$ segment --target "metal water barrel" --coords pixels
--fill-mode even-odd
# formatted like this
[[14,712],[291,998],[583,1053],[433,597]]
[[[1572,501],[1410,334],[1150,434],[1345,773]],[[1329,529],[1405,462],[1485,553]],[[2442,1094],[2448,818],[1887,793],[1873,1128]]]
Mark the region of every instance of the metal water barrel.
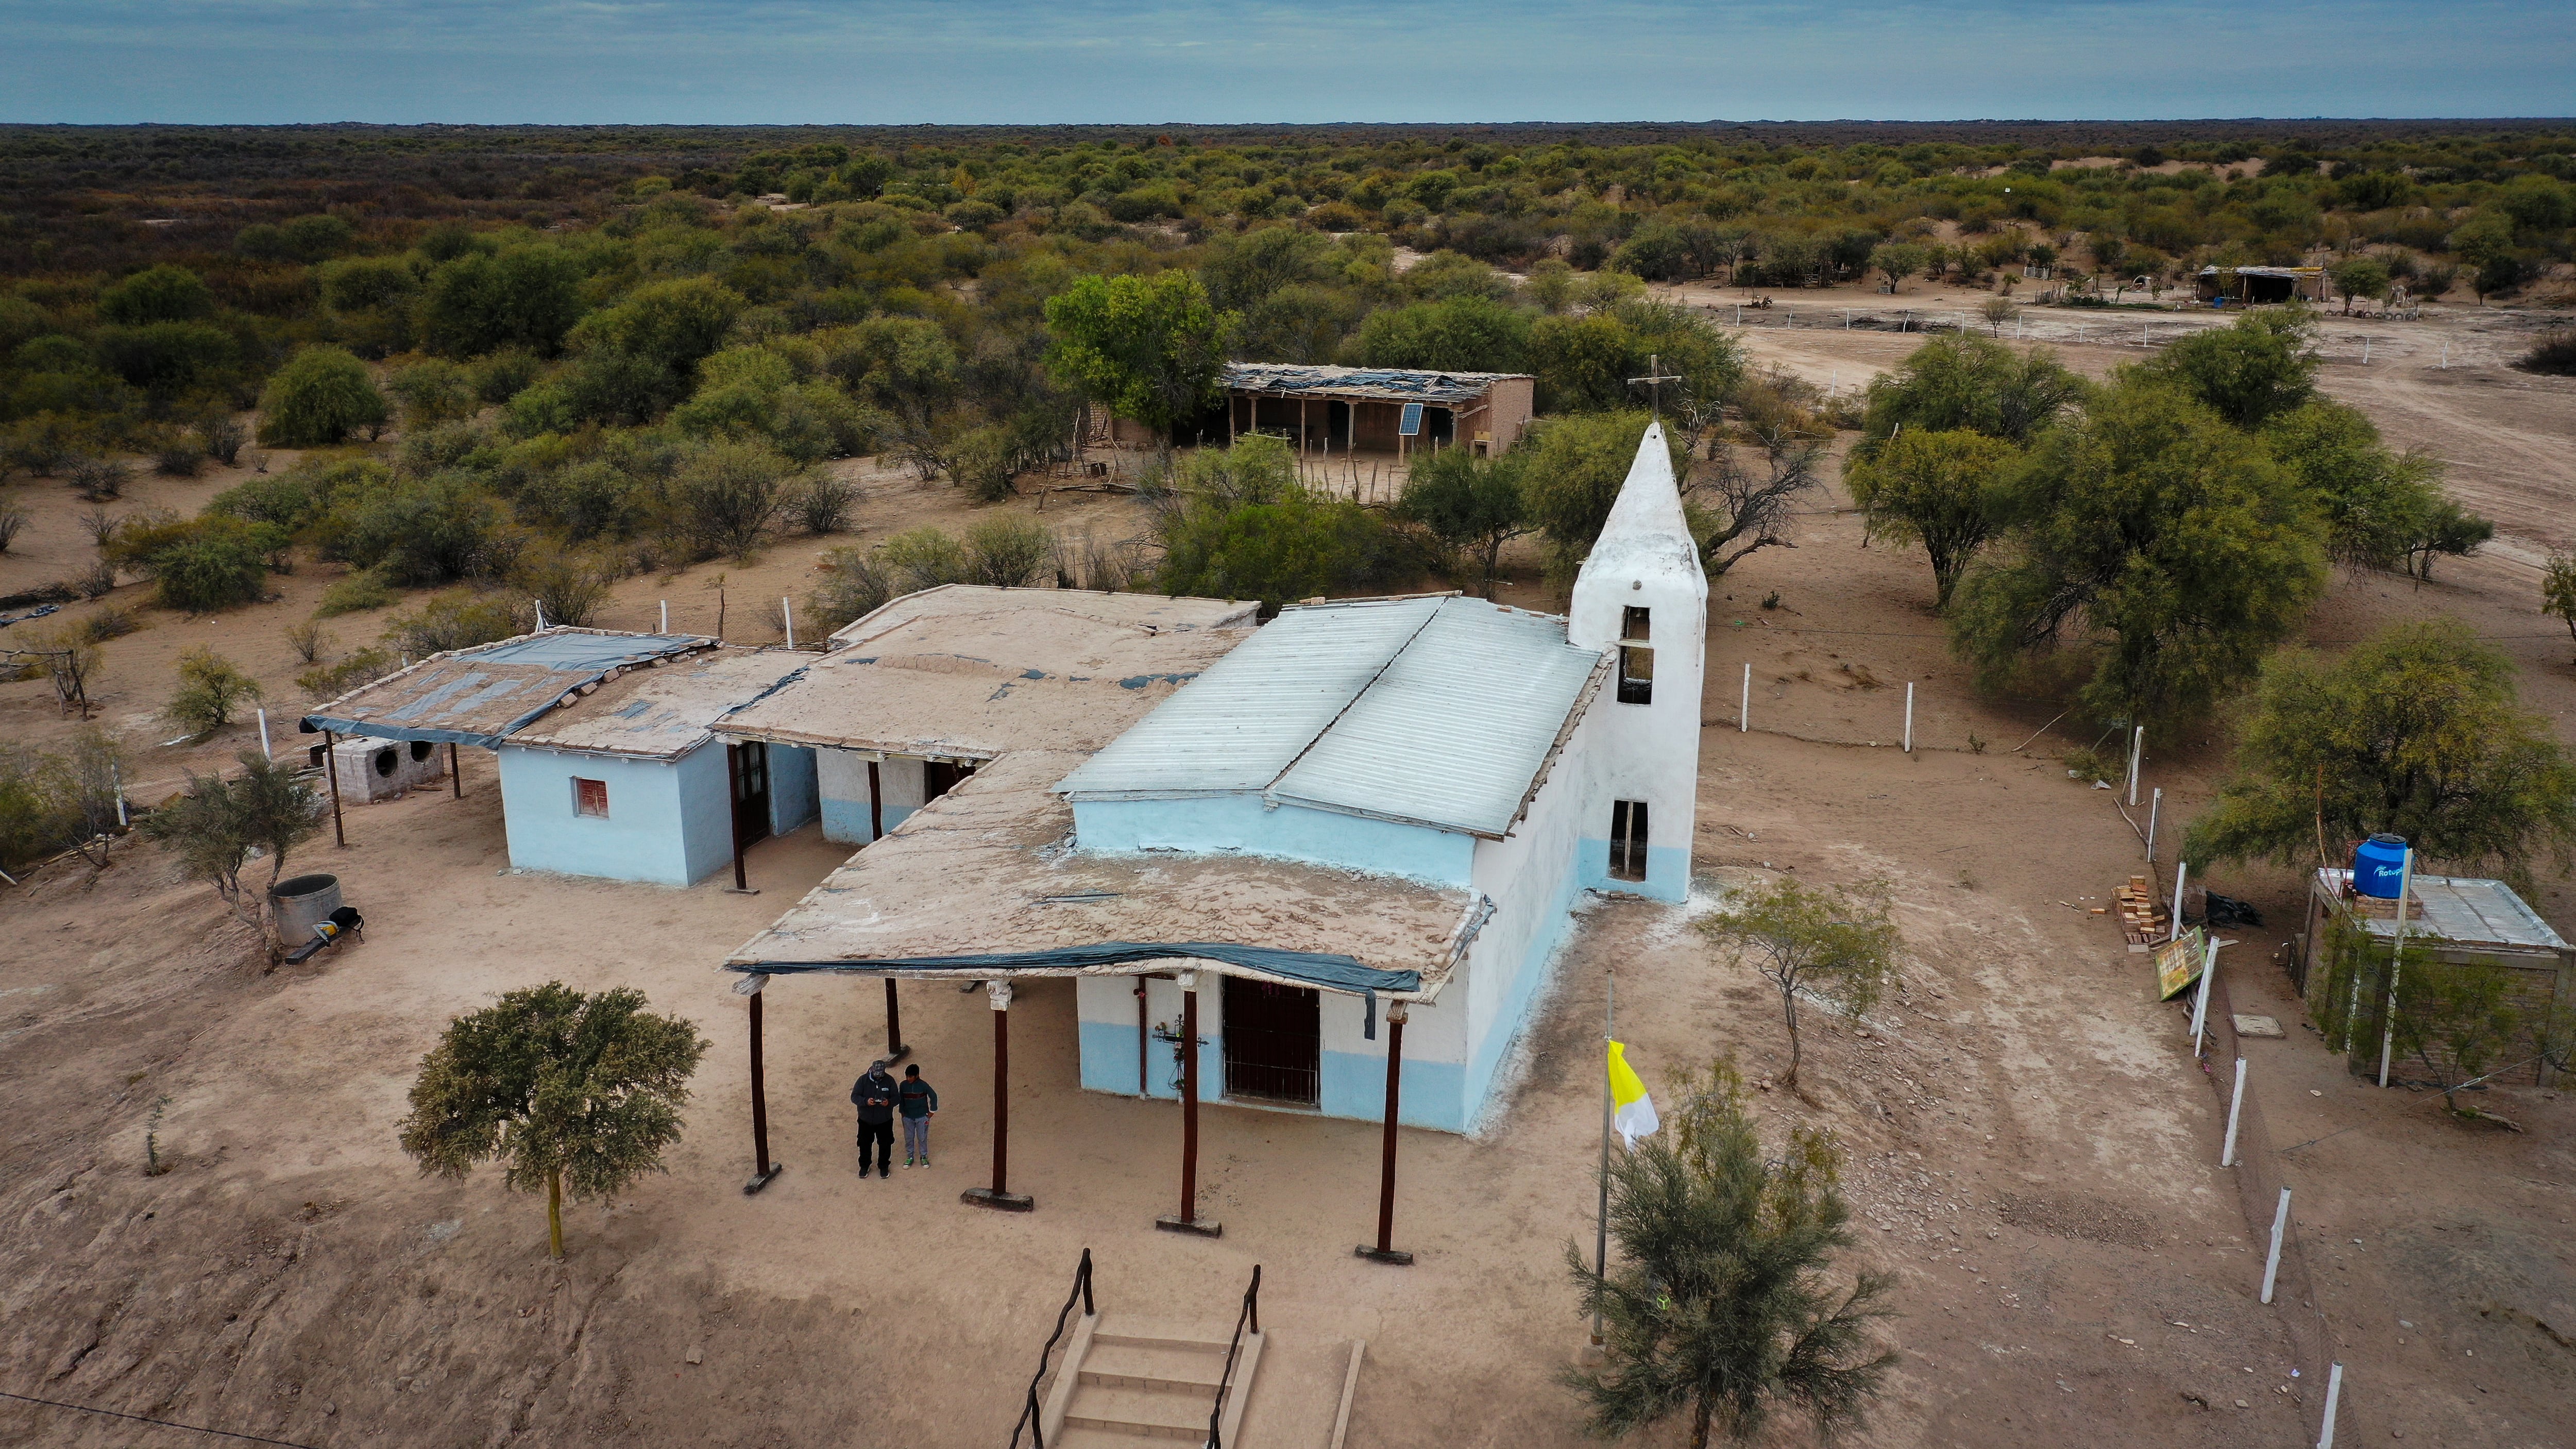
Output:
[[271,901],[276,914],[280,938],[289,948],[312,939],[315,926],[329,918],[344,903],[337,875],[317,873],[296,876],[279,882],[271,891]]

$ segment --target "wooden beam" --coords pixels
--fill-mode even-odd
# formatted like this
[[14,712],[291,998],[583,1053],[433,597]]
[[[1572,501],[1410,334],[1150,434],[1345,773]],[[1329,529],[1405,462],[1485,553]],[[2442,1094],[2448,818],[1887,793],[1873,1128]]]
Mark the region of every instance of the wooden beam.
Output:
[[884,979],[886,1006],[888,1052],[885,1060],[890,1065],[909,1054],[909,1048],[904,1039],[901,1026],[897,978],[889,974]]
[[743,1186],[744,1195],[756,1194],[768,1185],[783,1169],[783,1163],[773,1163],[769,1151],[763,1044],[763,1005],[767,976],[750,976],[749,1027],[750,1084],[756,1172]]
[[345,848],[347,843],[342,818],[341,793],[337,774],[336,741],[333,732],[326,729],[323,733],[325,737],[325,767],[331,793],[336,847]]
[[1197,972],[1180,975],[1183,992],[1182,1076],[1183,1150],[1179,1215],[1157,1218],[1156,1226],[1163,1230],[1212,1237],[1221,1236],[1221,1223],[1198,1219],[1194,1210],[1199,1138],[1199,1058]]
[[1412,1252],[1391,1248],[1391,1238],[1396,1184],[1402,1045],[1407,1013],[1407,1003],[1395,1002],[1388,1008],[1389,1043],[1386,1078],[1378,1223],[1375,1245],[1356,1248],[1355,1255],[1374,1261],[1394,1265],[1410,1265],[1415,1261]]
[[744,852],[744,835],[741,793],[741,745],[728,743],[726,747],[728,803],[734,883],[728,893],[756,895],[758,891],[748,888]]
[[879,762],[873,759],[867,762],[871,833],[871,845],[877,839],[882,838],[884,832]]
[[1003,1211],[1026,1212],[1034,1208],[1033,1198],[1007,1191],[1008,1143],[1008,1016],[1013,993],[1012,983],[1006,980],[987,982],[994,1025],[994,1108],[992,1185],[988,1188],[969,1188],[961,1194],[962,1202]]
[[450,768],[453,798],[462,799],[461,778],[461,770],[457,744],[451,740],[448,744],[448,760]]

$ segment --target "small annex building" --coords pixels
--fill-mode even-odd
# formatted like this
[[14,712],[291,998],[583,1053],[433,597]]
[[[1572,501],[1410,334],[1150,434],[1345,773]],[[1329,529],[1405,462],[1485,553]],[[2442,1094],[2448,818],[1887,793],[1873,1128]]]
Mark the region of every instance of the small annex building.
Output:
[[[1562,618],[1447,594],[1292,605],[1245,638],[1248,613],[1226,616],[1202,667],[1111,678],[1109,667],[1000,651],[1056,594],[1011,590],[1023,616],[970,662],[894,641],[927,624],[889,604],[800,680],[717,726],[726,735],[887,750],[933,723],[902,716],[928,695],[918,682],[880,698],[865,682],[905,673],[972,682],[941,704],[952,715],[1070,686],[1072,669],[1154,701],[1105,738],[1083,728],[1013,724],[1018,744],[946,723],[937,750],[979,755],[973,775],[907,815],[723,963],[751,990],[802,973],[860,974],[899,979],[984,983],[1002,1043],[1015,984],[1072,978],[1082,1086],[1125,1095],[1252,1106],[1383,1121],[1401,1063],[1400,1121],[1445,1131],[1469,1131],[1489,1102],[1587,890],[1683,900],[1695,823],[1707,585],[1660,427],[1650,428]],[[988,1203],[1006,1199],[1000,1147]]]
[[[2576,1004],[2576,949],[2507,883],[2495,879],[2419,874],[2408,878],[2405,930],[2410,949],[2421,948],[2438,964],[2490,968],[2501,975],[2503,996],[2516,1010],[2538,1016]],[[2312,871],[2305,915],[2292,958],[2293,977],[2315,1020],[2334,1021],[2354,1015],[2345,1039],[2349,1068],[2357,1073],[2374,1072],[2386,1019],[2389,970],[2399,928],[2397,900],[2356,893],[2350,868],[2325,867]],[[2338,967],[2333,942],[2345,932],[2359,949],[2360,968]],[[2533,1081],[2541,1085],[2561,1075],[2545,1063],[2534,1063]]]
[[2326,269],[2320,266],[2245,266],[2226,268],[2205,265],[2195,276],[2195,294],[2202,302],[2222,298],[2247,304],[2283,303],[2300,300],[2322,303],[2326,300]]
[[302,729],[431,747],[439,743],[490,748],[497,756],[511,863],[517,868],[671,885],[689,885],[725,867],[744,845],[801,827],[817,814],[815,763],[811,750],[734,747],[716,739],[711,727],[724,714],[765,694],[818,657],[811,653],[727,646],[703,637],[558,628],[432,656],[319,707],[302,720]]

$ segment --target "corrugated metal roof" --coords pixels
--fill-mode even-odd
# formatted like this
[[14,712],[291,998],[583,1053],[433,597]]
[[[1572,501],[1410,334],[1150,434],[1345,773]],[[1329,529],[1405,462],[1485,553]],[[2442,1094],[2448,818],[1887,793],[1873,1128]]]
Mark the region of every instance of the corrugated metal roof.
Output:
[[[2505,883],[2491,879],[2418,875],[2410,878],[2408,936],[2428,935],[2447,941],[2540,950],[2567,950],[2569,944],[2527,903]],[[2365,929],[2378,937],[2395,937],[2394,902],[2382,907],[2375,905],[2360,920]],[[2340,898],[2350,878],[2349,870],[2330,868],[2318,871],[2319,882],[2330,896]]]
[[1427,597],[1290,607],[1061,781],[1059,791],[1097,796],[1233,793],[1264,790],[1314,742],[1440,609],[1442,597]]
[[302,718],[302,728],[381,738],[493,746],[584,688],[623,672],[715,646],[711,638],[558,628],[466,649],[438,653],[321,706]]
[[1279,396],[1324,395],[1452,404],[1471,402],[1486,393],[1496,381],[1530,377],[1526,374],[1498,374],[1405,369],[1369,369],[1322,365],[1238,363],[1223,367],[1223,384],[1227,390]]
[[1499,607],[1470,599],[1451,599],[1399,652],[1350,706],[1269,790],[1280,801],[1439,825],[1498,837],[1510,827],[1601,655],[1566,642],[1564,620]]
[[820,658],[815,654],[777,649],[721,648],[670,660],[661,667],[633,671],[607,681],[572,705],[553,710],[506,737],[509,744],[663,759],[684,755],[712,737],[711,726],[728,712],[755,701]]
[[1497,837],[1510,828],[1603,656],[1567,643],[1563,620],[1455,596],[1342,602],[1291,608],[1059,783],[1058,791],[1082,799],[1260,792],[1281,801]]

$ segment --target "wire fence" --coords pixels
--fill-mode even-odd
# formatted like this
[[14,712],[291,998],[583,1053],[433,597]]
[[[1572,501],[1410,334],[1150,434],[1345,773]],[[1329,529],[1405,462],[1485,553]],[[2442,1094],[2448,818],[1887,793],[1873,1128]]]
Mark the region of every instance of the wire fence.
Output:
[[[2233,325],[2244,314],[2241,310],[2149,304],[2096,308],[2035,308],[2016,303],[1996,315],[1975,311],[1881,305],[1795,307],[1760,303],[1700,303],[1701,311],[1721,323],[1750,330],[1877,332],[1907,334],[1980,334],[2000,341],[2114,347],[2150,351],[2209,329]],[[2505,360],[2493,340],[2481,334],[2455,335],[2447,328],[2405,328],[2408,317],[2352,317],[2322,316],[2313,355],[2332,365],[2399,366],[2430,370],[2499,365]],[[2370,331],[2353,325],[2362,322],[2381,324]]]
[[[2344,1357],[2345,1343],[2323,1313],[2298,1220],[2299,1199],[2294,1189],[2290,1212],[2284,1220],[2279,1266],[2274,1279],[2273,1308],[2291,1346],[2296,1374],[2293,1396],[2314,1417],[2321,1414],[2329,1367]],[[2290,1186],[2283,1157],[2255,1092],[2249,1087],[2237,1112],[2234,1175],[2256,1265],[2267,1252],[2282,1190]],[[2203,1055],[2197,1064],[2213,1092],[2222,1123],[2231,1107],[2237,1061],[2242,1057],[2226,975],[2211,978]],[[2338,1403],[2337,1436],[2358,1442],[2363,1425],[2348,1383]]]

